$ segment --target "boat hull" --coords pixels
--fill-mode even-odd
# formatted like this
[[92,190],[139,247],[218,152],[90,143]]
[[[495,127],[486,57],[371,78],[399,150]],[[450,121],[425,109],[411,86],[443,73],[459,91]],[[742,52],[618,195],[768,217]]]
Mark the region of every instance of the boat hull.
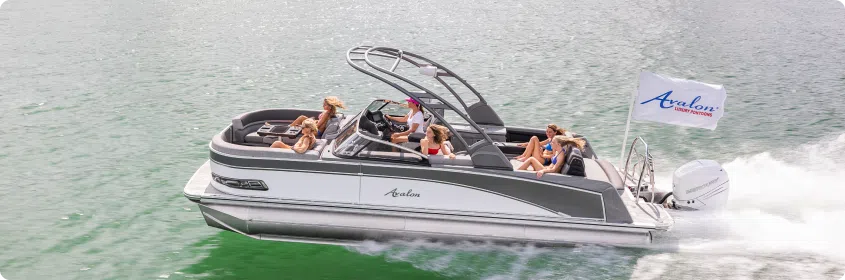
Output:
[[197,171],[185,189],[185,196],[198,204],[206,223],[210,226],[242,234],[256,239],[295,242],[353,245],[365,240],[416,239],[421,238],[442,241],[478,241],[506,243],[530,243],[548,245],[561,245],[581,243],[604,244],[620,246],[636,246],[651,243],[651,227],[571,219],[523,219],[512,217],[488,217],[424,212],[416,210],[392,210],[310,203],[234,196],[218,192],[211,185],[210,169],[207,163]]
[[565,244],[584,243],[618,245],[639,245],[651,243],[651,236],[648,230],[626,229],[603,226],[581,224],[538,222],[470,217],[449,217],[441,215],[382,213],[375,211],[357,210],[343,211],[288,205],[274,205],[270,207],[242,206],[230,204],[200,203],[199,206],[208,225],[259,239],[316,243],[341,244],[353,244],[366,240],[414,239],[422,238],[443,241],[488,241],[510,243]]

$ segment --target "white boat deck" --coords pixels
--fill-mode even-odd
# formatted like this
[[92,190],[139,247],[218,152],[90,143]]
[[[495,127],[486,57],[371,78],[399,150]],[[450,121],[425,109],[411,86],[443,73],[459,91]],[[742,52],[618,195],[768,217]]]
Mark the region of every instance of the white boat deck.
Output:
[[186,185],[183,192],[185,196],[192,200],[198,200],[202,197],[210,183],[212,178],[210,168],[210,162],[206,161],[193,175],[189,181]]

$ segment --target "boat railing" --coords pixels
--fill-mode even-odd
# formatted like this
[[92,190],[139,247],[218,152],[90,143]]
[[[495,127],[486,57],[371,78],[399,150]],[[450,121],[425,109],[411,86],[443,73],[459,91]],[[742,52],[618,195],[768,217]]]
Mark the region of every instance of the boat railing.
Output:
[[[636,198],[636,203],[639,203],[641,191],[647,191],[651,193],[651,199],[648,201],[654,201],[654,175],[653,158],[649,152],[648,144],[640,137],[638,137],[632,141],[627,158],[625,162],[623,174],[625,178],[626,185],[630,187]],[[630,186],[627,182],[631,182]]]

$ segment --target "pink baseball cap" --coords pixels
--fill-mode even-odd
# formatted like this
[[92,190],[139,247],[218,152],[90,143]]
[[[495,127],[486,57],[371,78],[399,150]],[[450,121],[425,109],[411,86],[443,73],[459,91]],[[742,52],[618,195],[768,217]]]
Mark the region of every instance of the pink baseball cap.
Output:
[[414,104],[418,106],[420,105],[419,102],[418,102],[410,97],[409,97],[405,100],[407,101]]

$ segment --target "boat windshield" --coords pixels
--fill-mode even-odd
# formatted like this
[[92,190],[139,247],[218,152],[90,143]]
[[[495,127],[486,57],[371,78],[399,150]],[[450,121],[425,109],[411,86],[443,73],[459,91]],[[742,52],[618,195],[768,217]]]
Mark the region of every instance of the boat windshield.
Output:
[[[372,121],[368,119],[367,114],[359,114],[356,120],[345,128],[335,140],[333,152],[336,156],[378,160],[385,160],[418,164],[425,164],[426,160],[425,156],[418,152],[401,145],[391,143],[382,139],[382,131],[369,132],[365,129],[359,128],[362,122],[367,122],[372,125]],[[377,101],[381,105],[376,105],[377,102],[372,103],[367,110],[375,109],[377,114],[371,114],[380,116],[382,112],[390,112],[390,108],[402,109],[401,104],[393,102]]]
[[353,152],[347,155],[354,155],[354,150],[349,150],[351,146],[350,143],[355,142],[357,138],[356,133],[358,126],[357,121],[356,121],[350,125],[336,138],[334,150],[341,154],[346,155],[348,154],[344,153],[340,153],[341,150],[347,150],[347,152]]
[[366,109],[371,113],[381,112],[393,116],[399,116],[407,114],[409,109],[406,104],[404,104],[393,101],[384,100],[380,99],[373,102]]
[[363,138],[359,135],[353,132],[342,140],[346,140],[337,145],[335,152],[336,155],[345,156],[352,157],[350,156],[355,156],[358,151],[367,146],[370,141]]

